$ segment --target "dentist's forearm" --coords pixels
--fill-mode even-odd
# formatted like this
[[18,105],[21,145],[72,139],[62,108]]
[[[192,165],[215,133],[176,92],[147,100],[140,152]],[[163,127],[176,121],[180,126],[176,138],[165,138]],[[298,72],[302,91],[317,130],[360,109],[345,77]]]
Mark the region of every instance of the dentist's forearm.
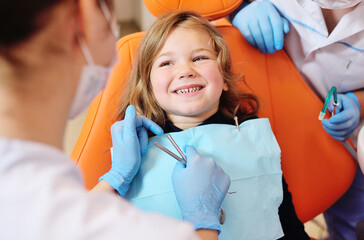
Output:
[[97,185],[90,190],[93,191],[102,191],[106,192],[117,193],[115,189],[106,181],[105,180],[101,180]]
[[199,229],[196,231],[198,236],[199,236],[201,240],[218,240],[218,234],[217,230],[203,229]]

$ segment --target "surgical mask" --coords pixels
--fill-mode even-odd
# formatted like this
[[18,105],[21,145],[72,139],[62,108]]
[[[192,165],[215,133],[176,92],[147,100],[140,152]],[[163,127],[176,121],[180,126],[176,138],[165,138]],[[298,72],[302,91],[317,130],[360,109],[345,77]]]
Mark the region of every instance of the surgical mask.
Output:
[[[78,87],[76,93],[69,115],[69,119],[73,119],[83,112],[91,103],[98,93],[102,91],[105,87],[113,66],[116,62],[116,54],[114,55],[114,59],[110,66],[101,66],[95,64],[90,51],[86,44],[81,36],[79,36],[78,39],[82,52],[87,62],[87,65],[83,67],[81,74]],[[111,14],[106,4],[102,1],[100,1],[100,6],[103,13],[110,25],[110,28],[117,40],[119,33],[116,26],[111,23],[113,23]]]
[[312,0],[315,1],[321,8],[326,9],[343,9],[351,7],[357,5],[362,0]]

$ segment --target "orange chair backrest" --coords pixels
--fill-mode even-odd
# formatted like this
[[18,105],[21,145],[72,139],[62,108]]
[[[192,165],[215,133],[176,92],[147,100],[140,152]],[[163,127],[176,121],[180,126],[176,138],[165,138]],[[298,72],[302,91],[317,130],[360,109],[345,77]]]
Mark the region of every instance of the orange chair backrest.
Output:
[[[259,97],[261,108],[258,116],[269,118],[275,135],[282,151],[282,169],[292,195],[297,214],[302,221],[306,222],[324,211],[342,196],[349,187],[354,177],[357,165],[341,143],[331,138],[323,129],[320,122],[317,118],[323,104],[304,81],[284,51],[279,51],[274,54],[262,54],[247,43],[238,30],[230,25],[222,23],[216,28],[221,32],[229,47],[232,59],[232,67],[234,72],[243,75],[252,92]],[[109,170],[111,165],[109,149],[112,145],[110,133],[110,127],[115,120],[114,115],[121,90],[127,78],[135,56],[138,44],[144,33],[134,33],[119,40],[117,46],[120,62],[116,65],[106,88],[92,103],[82,131],[71,156],[83,171],[86,187],[90,190],[97,182],[99,177]],[[153,3],[157,5],[176,1],[145,1],[147,5]],[[191,3],[198,2],[200,9],[206,9],[199,1],[192,0],[190,1],[182,1]],[[211,5],[220,1],[209,0],[205,5]],[[211,20],[214,17],[209,12]],[[238,0],[234,2],[242,2]]]

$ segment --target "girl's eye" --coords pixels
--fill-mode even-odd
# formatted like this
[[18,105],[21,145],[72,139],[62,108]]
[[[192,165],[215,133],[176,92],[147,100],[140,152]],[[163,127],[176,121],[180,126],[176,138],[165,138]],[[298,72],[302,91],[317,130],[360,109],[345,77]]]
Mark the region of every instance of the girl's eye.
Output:
[[193,57],[193,62],[200,61],[201,60],[205,60],[209,58],[206,56],[199,56],[194,58]]
[[172,65],[172,62],[170,61],[166,61],[162,62],[159,66],[160,67],[168,66]]

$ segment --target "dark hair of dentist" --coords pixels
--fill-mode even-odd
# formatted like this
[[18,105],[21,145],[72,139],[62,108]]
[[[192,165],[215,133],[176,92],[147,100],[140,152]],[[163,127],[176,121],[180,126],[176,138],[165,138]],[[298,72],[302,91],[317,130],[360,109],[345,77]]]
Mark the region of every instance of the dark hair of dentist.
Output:
[[[187,213],[190,224],[176,221],[155,214],[145,213],[137,209],[119,195],[126,191],[139,168],[140,160],[148,140],[145,133],[149,130],[159,135],[164,132],[154,123],[143,116],[136,116],[134,107],[130,107],[123,121],[116,123],[111,132],[121,131],[122,141],[112,141],[125,149],[125,157],[122,163],[113,163],[110,172],[114,179],[101,180],[91,193],[84,190],[81,173],[62,151],[64,133],[67,121],[70,117],[74,117],[88,106],[93,97],[104,87],[115,53],[115,17],[112,11],[114,7],[112,0],[0,0],[0,200],[0,239],[200,239],[218,239],[218,228],[211,228],[211,220],[218,222],[219,207],[230,184],[229,178],[212,159],[205,158],[197,153],[185,168],[176,168],[177,177],[175,187],[184,187],[194,189],[193,194],[183,198],[191,209],[197,210],[197,214]],[[220,198],[194,203],[193,199],[199,197],[204,191],[216,191],[216,187],[222,192]],[[206,178],[206,181],[190,181],[191,187],[183,180],[197,178]],[[197,171],[196,162],[205,166],[203,172]],[[201,209],[213,209],[209,214],[198,214]],[[218,178],[219,186],[213,186],[212,178]],[[195,232],[193,225],[203,226]],[[206,182],[197,186],[195,182]]]

